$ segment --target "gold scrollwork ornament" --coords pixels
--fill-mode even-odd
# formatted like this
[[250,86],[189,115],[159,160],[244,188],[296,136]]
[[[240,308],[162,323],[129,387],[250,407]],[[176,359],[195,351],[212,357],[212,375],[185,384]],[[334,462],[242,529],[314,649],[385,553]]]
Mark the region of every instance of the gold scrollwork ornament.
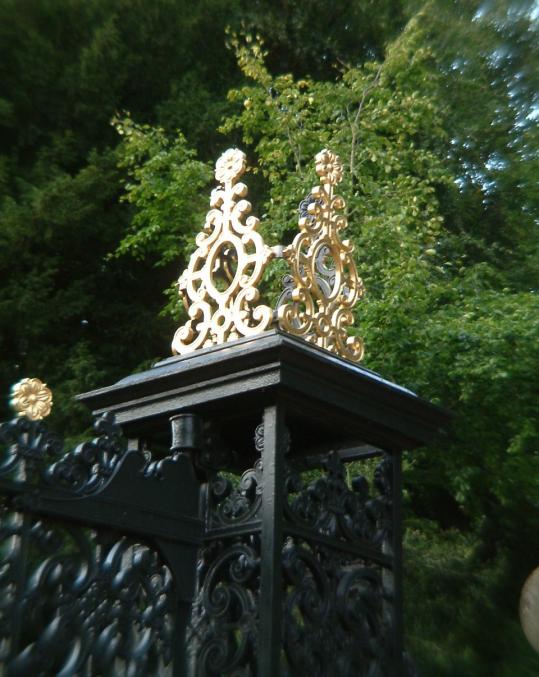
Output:
[[344,199],[333,191],[335,186],[341,182],[343,174],[342,163],[337,155],[326,149],[318,153],[315,159],[317,173],[320,177],[322,184],[312,189],[306,215],[299,219],[299,232],[291,245],[284,249],[283,253],[291,268],[292,288],[289,301],[278,308],[278,319],[280,328],[352,361],[360,361],[364,353],[363,341],[358,337],[348,335],[348,328],[353,325],[353,306],[364,294],[363,281],[359,278],[353,256],[353,246],[349,240],[340,240],[340,234],[347,226],[347,219],[342,213],[345,207]]
[[179,290],[190,319],[176,331],[172,344],[173,353],[185,354],[201,348],[256,334],[270,328],[273,316],[272,309],[265,305],[257,305],[260,295],[257,287],[272,253],[257,230],[259,219],[249,215],[252,206],[245,198],[248,192],[247,186],[238,180],[246,170],[246,155],[238,149],[229,149],[216,161],[215,178],[221,185],[212,191],[210,201],[211,208],[207,215],[203,230],[196,237],[197,250],[192,254],[187,268],[178,281]]

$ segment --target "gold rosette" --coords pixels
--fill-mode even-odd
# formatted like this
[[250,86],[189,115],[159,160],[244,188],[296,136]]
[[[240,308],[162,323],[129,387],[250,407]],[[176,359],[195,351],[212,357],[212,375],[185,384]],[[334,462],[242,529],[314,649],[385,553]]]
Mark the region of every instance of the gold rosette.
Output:
[[31,420],[40,420],[48,416],[51,412],[53,400],[51,390],[40,380],[36,378],[25,378],[12,387],[11,405],[19,416],[24,416]]

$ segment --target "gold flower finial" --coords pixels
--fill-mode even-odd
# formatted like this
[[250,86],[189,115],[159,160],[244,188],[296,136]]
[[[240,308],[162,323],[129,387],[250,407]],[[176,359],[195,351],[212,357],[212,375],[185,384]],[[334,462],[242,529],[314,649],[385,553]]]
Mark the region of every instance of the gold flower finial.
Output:
[[217,161],[215,172],[215,179],[221,183],[231,182],[240,177],[245,171],[247,163],[245,153],[244,153],[238,149],[233,149],[231,148],[224,152]]
[[41,420],[50,414],[53,400],[51,390],[40,380],[36,378],[25,378],[12,387],[12,393],[10,403],[19,416],[24,416],[31,420]]
[[324,149],[315,156],[315,168],[317,173],[321,178],[324,184],[336,185],[341,182],[343,175],[343,165],[338,155],[327,149]]

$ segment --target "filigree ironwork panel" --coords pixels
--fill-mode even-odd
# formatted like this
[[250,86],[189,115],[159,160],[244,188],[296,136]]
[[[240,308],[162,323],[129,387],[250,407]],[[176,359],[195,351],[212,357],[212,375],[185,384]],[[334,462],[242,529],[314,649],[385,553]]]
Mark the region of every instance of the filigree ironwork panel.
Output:
[[0,477],[28,483],[37,483],[83,494],[97,491],[111,476],[125,452],[125,440],[122,439],[121,432],[112,415],[105,414],[94,421],[96,437],[91,441],[81,443],[72,451],[65,453],[62,438],[49,430],[43,422],[22,417],[0,424]]
[[[370,481],[362,474],[353,477],[337,452],[296,457],[290,453],[290,434],[283,432],[286,474],[284,510],[282,517],[283,544],[282,549],[282,676],[302,677],[306,674],[323,677],[390,677],[393,589],[391,572],[392,482],[392,457],[387,453],[368,461]],[[199,556],[197,594],[192,610],[188,642],[192,677],[224,675],[238,677],[256,674],[259,616],[268,611],[259,607],[261,570],[265,557],[261,551],[264,469],[261,455],[242,473],[212,472],[207,484],[206,543]],[[259,424],[254,437],[254,452],[261,454],[264,447],[264,426]],[[357,462],[352,469],[360,471],[364,464]],[[211,449],[205,452],[211,462]]]
[[0,665],[4,665],[6,676],[55,674],[64,677],[77,674],[128,675],[171,674],[174,595],[171,573],[154,550],[136,540],[108,531],[97,531],[13,511],[5,502],[0,513],[0,589],[2,593],[0,604]]
[[377,464],[371,470],[372,482],[360,473],[351,478],[337,452],[330,452],[314,462],[307,461],[308,470],[289,466],[286,490],[284,531],[289,535],[283,550],[284,621],[283,643],[287,666],[283,674],[298,677],[306,674],[323,677],[365,677],[391,675],[391,654],[393,582],[390,570],[392,511],[392,460],[389,453],[369,462]]
[[153,457],[151,452],[128,447],[113,416],[106,413],[94,422],[96,437],[66,452],[61,438],[48,430],[43,421],[20,417],[0,425],[0,673],[9,677],[17,675],[164,675],[184,670],[182,654],[174,643],[182,642],[185,621],[182,615],[191,598],[195,577],[196,550],[201,541],[202,524],[198,518],[199,487],[191,463],[185,454],[173,453],[164,457]]
[[[207,532],[206,543],[199,556],[198,569],[197,596],[193,605],[187,643],[189,648],[191,677],[215,677],[222,675],[237,677],[248,677],[256,675],[256,662],[259,610],[260,563],[261,559],[259,528],[263,476],[262,459],[258,457],[252,466],[240,474],[211,472],[208,480],[206,514]],[[222,455],[221,446],[213,441],[204,455],[207,469],[218,466]],[[263,424],[256,427],[254,438],[254,451],[260,455],[264,441]],[[218,456],[214,463],[212,455]]]
[[210,528],[227,525],[232,526],[257,518],[260,510],[261,498],[262,464],[259,458],[252,468],[247,469],[236,482],[222,474],[218,474],[211,479],[209,484],[210,496],[210,505],[209,524]]
[[[230,473],[218,473],[210,472],[207,519],[207,525],[209,529],[227,526],[232,527],[257,519],[260,513],[263,475],[262,459],[258,457],[251,468],[247,468],[241,475]],[[217,457],[218,461],[222,460],[221,447],[215,437],[208,437],[211,449],[206,452],[206,468],[216,467],[218,463],[212,463],[212,457]],[[254,439],[254,449],[257,455],[261,454],[264,442],[264,425],[260,424],[255,428]],[[238,461],[230,452],[228,458]]]
[[[303,473],[290,465],[286,484],[287,500],[285,511],[285,521],[312,529],[314,533],[350,542],[365,541],[379,548],[389,541],[391,533],[392,486],[391,482],[392,464],[390,455],[384,455],[375,466],[373,482],[375,492],[364,475],[357,475],[348,482],[346,469],[337,452],[331,452],[318,462],[318,470]],[[304,475],[315,476],[310,482],[305,482]]]
[[[221,185],[212,191],[210,201],[211,209],[207,214],[203,230],[196,237],[196,248],[178,282],[179,292],[189,319],[176,331],[172,343],[172,351],[181,355],[203,348],[266,331],[274,325],[349,360],[360,361],[363,355],[363,340],[349,332],[354,323],[353,308],[364,293],[364,285],[357,273],[352,242],[340,238],[347,225],[344,199],[335,193],[335,186],[342,181],[343,167],[339,157],[326,148],[315,156],[315,167],[321,181],[300,204],[299,232],[289,246],[277,245],[269,249],[258,230],[259,219],[249,215],[252,206],[246,199],[248,187],[239,180],[246,170],[247,162],[244,152],[231,148],[217,160],[215,177]],[[285,259],[289,270],[283,280],[284,288],[274,313],[269,306],[260,302],[260,286],[266,266],[276,256]]]
[[284,600],[283,642],[287,668],[285,674],[296,677],[311,675],[315,677],[366,677],[387,675],[389,649],[388,644],[389,630],[383,607],[391,595],[384,587],[381,569],[312,541],[290,538],[283,550]]
[[341,161],[335,153],[325,149],[316,155],[316,170],[321,180],[321,185],[315,187],[300,207],[299,231],[291,245],[285,248],[283,253],[290,266],[291,272],[285,280],[285,288],[277,311],[280,328],[352,361],[360,361],[363,355],[363,341],[358,337],[348,335],[348,328],[352,326],[354,321],[352,310],[356,302],[364,293],[363,281],[358,276],[353,254],[353,245],[349,240],[341,240],[341,232],[347,227],[347,220],[343,213],[345,206],[343,198],[334,192],[335,186],[341,182],[343,170]]
[[257,535],[248,535],[243,537],[214,539],[203,549],[199,562],[199,591],[193,607],[187,640],[191,666],[191,675],[198,677],[216,677],[222,675],[232,675],[236,677],[247,677],[256,674],[256,653],[259,610],[258,598],[259,590],[260,542]]

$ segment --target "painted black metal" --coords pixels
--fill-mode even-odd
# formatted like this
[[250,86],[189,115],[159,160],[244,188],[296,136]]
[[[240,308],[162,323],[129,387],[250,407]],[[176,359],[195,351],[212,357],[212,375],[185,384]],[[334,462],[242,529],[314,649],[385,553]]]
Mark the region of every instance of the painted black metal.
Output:
[[137,449],[128,449],[112,416],[107,414],[95,422],[97,437],[64,454],[60,438],[50,433],[44,424],[22,418],[0,425],[0,673],[8,675],[164,674],[185,675],[185,631],[194,590],[196,557],[204,533],[198,515],[199,487],[189,457],[177,452],[158,460]]
[[450,414],[397,385],[389,382],[369,370],[335,356],[298,338],[274,330],[255,337],[205,349],[191,355],[172,358],[159,363],[153,368],[122,380],[112,386],[83,394],[79,398],[97,413],[112,411],[128,436],[168,429],[164,421],[180,412],[195,412],[213,420],[225,419],[228,423],[235,414],[259,416],[261,407],[274,401],[277,395],[287,402],[287,409],[304,416],[303,436],[313,430],[313,420],[318,423],[312,437],[314,441],[320,441],[320,435],[341,445],[365,441],[382,448],[394,450],[412,449],[427,443],[445,433]]
[[[276,331],[163,362],[112,386],[80,396],[97,414],[97,437],[65,455],[58,440],[41,424],[19,419],[0,428],[0,592],[12,591],[0,605],[0,659],[6,675],[39,674],[38,662],[43,660],[42,674],[173,674],[183,677],[252,676],[395,677],[406,674],[402,653],[401,452],[433,440],[449,423],[448,414],[376,374]],[[122,439],[116,420],[120,423],[128,441]]]
[[188,412],[171,417],[172,439],[171,452],[192,452],[202,448],[203,444],[203,428],[201,418]]
[[261,524],[260,545],[261,551],[258,644],[258,676],[263,677],[271,677],[279,674],[281,661],[281,648],[284,625],[282,610],[282,604],[284,593],[282,584],[281,557],[283,542],[283,518],[285,507],[285,493],[284,488],[286,483],[284,458],[287,445],[284,417],[284,406],[278,401],[265,408],[263,416],[263,428],[260,435],[262,439],[255,446],[260,454],[263,475],[260,514]]
[[191,674],[196,676],[235,675],[317,675],[321,676],[402,675],[400,573],[395,556],[400,506],[394,499],[395,479],[400,456],[379,451],[360,462],[370,464],[371,481],[361,474],[349,480],[349,470],[336,452],[298,456],[284,426],[284,406],[279,402],[263,410],[263,424],[257,427],[252,444],[257,456],[254,465],[235,480],[230,474],[213,473],[208,482],[205,545],[201,553],[197,596],[190,625]]

